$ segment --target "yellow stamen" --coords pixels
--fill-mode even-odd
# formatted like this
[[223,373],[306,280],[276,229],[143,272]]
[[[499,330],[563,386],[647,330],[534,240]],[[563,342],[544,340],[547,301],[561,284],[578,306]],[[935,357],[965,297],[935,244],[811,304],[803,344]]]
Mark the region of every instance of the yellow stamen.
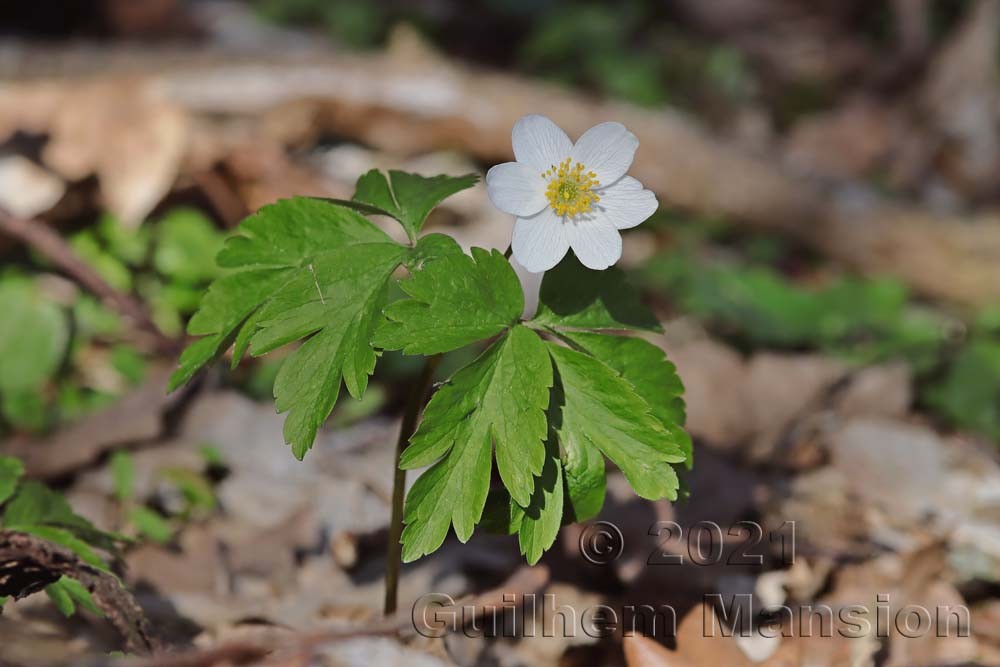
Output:
[[541,176],[549,181],[546,191],[546,196],[553,210],[560,216],[574,216],[589,212],[601,198],[593,190],[600,186],[595,173],[591,171],[585,171],[585,167],[579,163],[574,163],[568,158],[558,165],[554,165]]

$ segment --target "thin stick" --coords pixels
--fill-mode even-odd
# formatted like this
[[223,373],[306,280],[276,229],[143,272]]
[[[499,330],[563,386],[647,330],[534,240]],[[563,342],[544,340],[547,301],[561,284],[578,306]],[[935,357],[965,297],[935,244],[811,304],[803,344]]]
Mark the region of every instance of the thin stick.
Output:
[[160,330],[141,303],[111,286],[93,269],[80,258],[64,240],[44,222],[16,217],[0,206],[0,232],[18,240],[34,249],[60,269],[76,280],[86,289],[107,303],[122,315],[133,321],[136,326],[152,336],[159,352],[176,353],[181,343],[169,337]]
[[402,422],[394,458],[394,476],[391,515],[387,550],[384,613],[387,617],[396,611],[398,599],[398,585],[400,573],[402,552],[401,536],[403,529],[403,518],[406,472],[400,468],[401,456],[417,426],[417,422],[436,369],[441,359],[441,355],[435,355],[427,358],[419,378],[410,396]]

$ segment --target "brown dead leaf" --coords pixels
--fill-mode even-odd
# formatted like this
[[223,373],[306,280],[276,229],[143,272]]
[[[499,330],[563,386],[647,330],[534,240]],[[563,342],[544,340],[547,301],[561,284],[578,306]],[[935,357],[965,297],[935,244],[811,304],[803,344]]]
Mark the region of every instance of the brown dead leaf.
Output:
[[624,637],[623,646],[627,667],[693,667],[690,663],[675,652],[671,652],[655,641],[638,635],[632,635]]
[[865,368],[854,374],[849,384],[837,398],[836,407],[838,413],[847,416],[857,416],[861,415],[894,417],[899,418],[904,417],[913,401],[913,371],[908,363],[897,361]]
[[687,429],[696,436],[705,439],[708,444],[724,449],[734,449],[751,434],[752,425],[747,416],[749,409],[748,401],[746,364],[736,351],[720,343],[705,339],[692,341],[669,349],[670,358],[676,365],[685,386],[685,399],[687,403]]
[[164,100],[152,83],[138,80],[112,78],[78,83],[56,81],[10,86],[0,97],[0,140],[19,130],[34,134],[48,135],[49,139],[42,152],[42,161],[66,180],[77,181],[96,174],[107,207],[129,226],[137,226],[169,190],[176,179],[186,148],[188,132],[187,113]]
[[992,0],[979,0],[970,6],[963,20],[933,63],[923,93],[923,104],[946,141],[944,162],[954,185],[969,194],[989,194],[995,190],[997,170],[1000,166],[1000,133],[997,122],[999,68],[996,58],[1000,37],[995,27],[1000,19],[1000,4]]
[[24,157],[16,155],[0,158],[0,205],[10,211],[13,215],[24,218],[31,218],[52,208],[62,197],[65,191],[65,185],[62,180]]
[[168,191],[176,178],[185,149],[187,126],[187,114],[158,98],[151,86],[126,80],[109,80],[66,89],[64,105],[53,115],[49,129],[50,140],[43,152],[43,158],[48,165],[68,179],[77,180],[92,174],[97,175],[107,208],[113,212],[128,226],[137,226]]
[[680,664],[701,665],[725,665],[729,667],[750,667],[751,662],[740,648],[733,636],[727,637],[722,634],[720,622],[714,610],[706,602],[691,609],[680,623],[677,633],[677,652],[687,662]]

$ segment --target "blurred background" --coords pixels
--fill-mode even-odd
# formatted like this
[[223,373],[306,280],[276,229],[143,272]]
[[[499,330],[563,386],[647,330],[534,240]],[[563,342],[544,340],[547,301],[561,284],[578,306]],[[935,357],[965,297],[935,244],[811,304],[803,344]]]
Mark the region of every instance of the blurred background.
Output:
[[[379,616],[392,450],[414,359],[386,354],[363,402],[343,398],[304,464],[284,448],[270,395],[281,352],[233,370],[214,369],[190,390],[167,396],[164,382],[184,341],[184,325],[217,270],[213,255],[239,220],[266,203],[293,195],[350,197],[356,177],[373,167],[458,175],[510,159],[510,127],[524,113],[545,113],[575,137],[599,121],[620,120],[641,139],[632,174],[659,195],[661,211],[626,236],[622,266],[664,323],[663,345],[687,386],[688,427],[696,441],[695,469],[684,479],[690,497],[674,505],[639,501],[614,473],[603,518],[621,527],[626,548],[613,564],[594,566],[579,555],[579,527],[568,526],[530,582],[570,606],[669,604],[700,625],[705,594],[751,594],[760,608],[781,603],[875,606],[875,593],[890,595],[894,605],[964,605],[973,628],[968,637],[918,637],[706,639],[692,629],[656,635],[670,657],[623,649],[621,634],[530,639],[452,637],[434,642],[360,638],[321,648],[319,664],[602,665],[720,664],[901,665],[1000,664],[1000,33],[1000,3],[995,0],[622,0],[612,3],[559,0],[247,0],[38,0],[0,4],[0,451],[20,458],[27,472],[99,527],[137,538],[123,553],[125,578],[166,643],[183,648],[322,627],[363,628]],[[115,632],[90,610],[65,618],[39,594],[3,608],[0,664],[52,664],[119,648]],[[523,574],[515,540],[480,531],[466,547],[454,542],[404,571],[401,608],[425,592],[480,593]],[[763,565],[648,565],[663,550],[684,554],[718,523],[724,534],[740,521],[758,521],[769,535],[794,521],[795,559],[765,537]],[[513,221],[491,207],[482,184],[444,203],[427,224],[466,245],[507,248]],[[680,540],[649,532],[656,521],[674,521],[685,530]],[[465,349],[447,358],[442,379],[477,352]],[[725,555],[747,546],[738,529],[722,545]]]

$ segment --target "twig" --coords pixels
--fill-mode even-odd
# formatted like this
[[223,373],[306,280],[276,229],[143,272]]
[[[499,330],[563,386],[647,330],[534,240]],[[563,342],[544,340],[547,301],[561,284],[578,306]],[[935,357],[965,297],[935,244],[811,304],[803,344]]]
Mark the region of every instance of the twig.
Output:
[[14,438],[9,441],[7,453],[21,457],[28,475],[34,478],[52,479],[63,476],[90,465],[106,452],[129,443],[148,441],[160,435],[163,430],[163,414],[178,405],[189,395],[189,390],[181,390],[168,395],[167,386],[170,373],[168,369],[156,369],[141,387],[129,393],[120,400],[104,409],[86,416],[62,428],[43,439]]
[[138,328],[151,335],[158,351],[173,354],[179,350],[181,342],[165,335],[153,321],[144,306],[130,296],[117,290],[109,284],[93,269],[80,258],[65,241],[42,221],[19,218],[0,206],[0,232],[21,241],[39,253],[77,281],[86,289],[107,303],[118,312],[133,322]]
[[103,611],[105,616],[124,638],[126,651],[145,654],[157,651],[160,647],[159,641],[153,636],[150,624],[132,596],[114,576],[83,562],[72,552],[60,546],[29,534],[13,531],[0,531],[0,596],[12,596],[17,599],[38,591],[65,575],[77,580],[88,590],[97,606]]
[[[326,644],[360,638],[383,637],[401,638],[418,632],[411,614],[400,616],[391,617],[361,628],[327,630],[295,635],[281,641],[235,641],[201,650],[169,655],[162,655],[129,663],[137,667],[213,667],[217,665],[250,665],[280,651],[303,657],[306,665],[318,648]],[[545,587],[549,580],[549,570],[544,566],[523,566],[499,587],[479,594],[456,600],[454,608],[441,607],[439,613],[446,613],[454,609],[468,610],[460,617],[467,623],[516,603],[526,594],[537,592]],[[460,628],[445,626],[445,632]]]
[[418,418],[437,367],[441,359],[441,355],[434,355],[426,359],[423,369],[411,393],[402,422],[394,457],[394,474],[393,491],[387,551],[384,611],[385,616],[393,614],[397,609],[398,586],[401,564],[404,499],[406,471],[400,468],[400,461],[402,453],[416,429]]

